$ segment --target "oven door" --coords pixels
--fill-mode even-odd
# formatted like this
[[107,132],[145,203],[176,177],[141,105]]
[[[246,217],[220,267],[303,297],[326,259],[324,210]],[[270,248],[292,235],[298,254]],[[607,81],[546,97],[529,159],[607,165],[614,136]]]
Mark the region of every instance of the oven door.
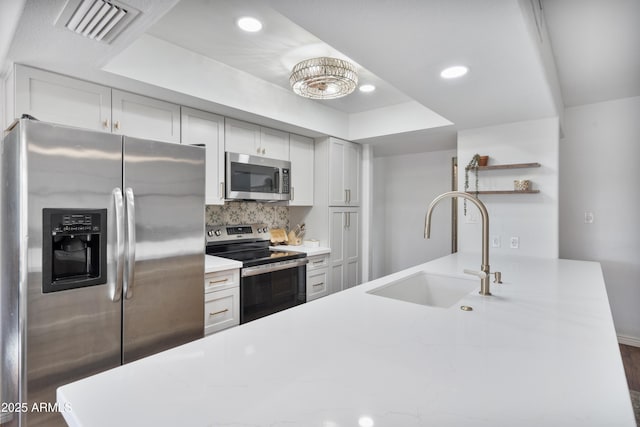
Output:
[[290,162],[280,160],[227,152],[226,165],[226,199],[278,201],[290,199]]
[[306,258],[266,264],[242,269],[240,289],[240,323],[246,323],[251,321],[306,302],[306,265],[308,261]]

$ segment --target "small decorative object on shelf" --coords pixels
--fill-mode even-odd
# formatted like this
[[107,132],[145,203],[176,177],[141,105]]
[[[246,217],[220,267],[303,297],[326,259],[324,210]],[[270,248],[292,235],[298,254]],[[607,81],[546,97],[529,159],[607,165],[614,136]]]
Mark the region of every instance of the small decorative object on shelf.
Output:
[[478,166],[483,167],[483,166],[487,166],[488,162],[489,156],[479,156],[478,165]]
[[526,191],[530,190],[530,184],[531,184],[530,180],[514,180],[514,190],[517,191]]

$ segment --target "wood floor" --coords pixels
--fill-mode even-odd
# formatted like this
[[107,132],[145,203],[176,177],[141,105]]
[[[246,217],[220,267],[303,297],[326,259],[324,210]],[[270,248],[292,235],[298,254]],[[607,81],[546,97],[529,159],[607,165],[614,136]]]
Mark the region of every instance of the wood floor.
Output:
[[636,347],[620,344],[620,350],[624,367],[628,385],[630,390],[640,391],[640,347]]

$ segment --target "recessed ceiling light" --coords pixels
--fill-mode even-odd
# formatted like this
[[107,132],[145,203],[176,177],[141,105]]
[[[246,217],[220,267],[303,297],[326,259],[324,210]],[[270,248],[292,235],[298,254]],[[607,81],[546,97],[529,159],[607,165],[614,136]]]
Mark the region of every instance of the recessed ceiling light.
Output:
[[262,28],[262,23],[258,19],[251,17],[243,17],[238,19],[237,23],[238,27],[245,31],[250,32],[259,32]]
[[457,78],[465,75],[468,71],[468,67],[464,66],[454,66],[446,68],[440,74],[441,77],[447,79]]
[[375,91],[376,87],[374,85],[370,84],[364,84],[359,87],[360,92],[361,91],[366,93]]

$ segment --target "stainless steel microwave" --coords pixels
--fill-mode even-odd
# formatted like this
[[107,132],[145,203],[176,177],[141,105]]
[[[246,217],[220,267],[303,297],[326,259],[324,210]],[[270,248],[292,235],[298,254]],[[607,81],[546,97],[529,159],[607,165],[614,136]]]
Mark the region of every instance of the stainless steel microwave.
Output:
[[281,201],[290,200],[290,171],[291,165],[289,161],[280,160],[242,154],[226,152],[226,189],[225,193],[226,199],[237,200],[248,200]]

